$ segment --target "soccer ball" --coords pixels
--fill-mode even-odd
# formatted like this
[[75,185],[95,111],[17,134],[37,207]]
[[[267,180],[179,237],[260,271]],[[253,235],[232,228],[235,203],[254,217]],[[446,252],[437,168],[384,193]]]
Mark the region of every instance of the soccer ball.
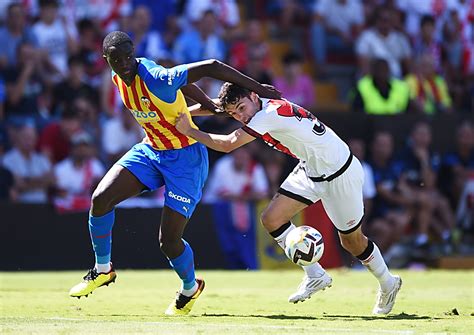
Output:
[[322,236],[320,232],[314,228],[309,226],[301,226],[294,229],[287,235],[285,245],[285,252],[288,258],[293,262],[301,266],[305,266],[313,264],[320,260],[324,251],[324,245]]

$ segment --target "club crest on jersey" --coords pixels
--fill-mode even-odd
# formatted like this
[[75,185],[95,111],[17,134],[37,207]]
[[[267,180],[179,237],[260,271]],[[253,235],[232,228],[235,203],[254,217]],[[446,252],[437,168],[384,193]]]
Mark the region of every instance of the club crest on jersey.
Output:
[[148,108],[150,107],[151,102],[147,97],[143,96],[140,99],[143,104]]

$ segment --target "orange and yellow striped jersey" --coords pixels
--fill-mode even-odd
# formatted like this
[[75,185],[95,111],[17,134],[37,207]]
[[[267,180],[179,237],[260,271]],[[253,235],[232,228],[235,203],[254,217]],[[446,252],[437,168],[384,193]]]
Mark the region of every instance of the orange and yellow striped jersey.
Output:
[[[112,80],[119,90],[123,103],[131,112],[137,121],[142,127],[146,134],[146,142],[150,144],[154,149],[161,150],[179,149],[189,146],[197,141],[180,133],[175,127],[175,120],[180,112],[189,113],[184,96],[179,88],[187,84],[187,65],[181,65],[168,69],[161,66],[152,61],[145,58],[138,58],[138,67],[136,76],[130,86],[127,86],[123,80],[112,70]],[[192,127],[198,128],[193,124],[191,119]]]

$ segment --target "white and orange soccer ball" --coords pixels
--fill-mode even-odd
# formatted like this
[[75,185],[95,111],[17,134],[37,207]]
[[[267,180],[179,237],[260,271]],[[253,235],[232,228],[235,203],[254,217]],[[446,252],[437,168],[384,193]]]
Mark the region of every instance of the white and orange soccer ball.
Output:
[[324,245],[322,236],[320,232],[314,228],[309,226],[301,226],[294,229],[287,235],[285,245],[285,252],[288,258],[293,262],[301,266],[305,266],[313,264],[320,260],[324,251]]

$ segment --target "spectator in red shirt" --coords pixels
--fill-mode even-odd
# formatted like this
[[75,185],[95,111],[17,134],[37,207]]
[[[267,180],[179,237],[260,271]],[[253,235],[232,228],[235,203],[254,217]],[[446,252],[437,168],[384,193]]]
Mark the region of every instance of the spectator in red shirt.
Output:
[[70,153],[70,138],[81,129],[81,124],[79,116],[72,110],[65,110],[58,122],[53,122],[44,128],[40,135],[39,144],[39,148],[42,153],[47,156],[52,163],[56,163],[66,158]]

